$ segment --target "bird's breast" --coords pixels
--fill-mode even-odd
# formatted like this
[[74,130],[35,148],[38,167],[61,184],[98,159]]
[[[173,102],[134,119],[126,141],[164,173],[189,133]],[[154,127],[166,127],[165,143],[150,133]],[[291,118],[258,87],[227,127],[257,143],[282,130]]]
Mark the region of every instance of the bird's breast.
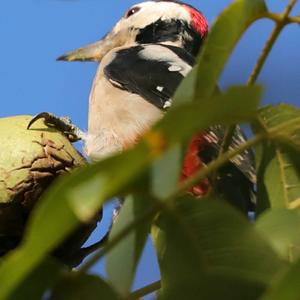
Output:
[[105,156],[119,152],[135,144],[141,135],[146,131],[158,120],[162,117],[163,112],[147,101],[146,101],[138,95],[117,87],[104,76],[103,70],[103,66],[99,66],[92,88],[89,101],[89,109],[88,132],[85,147],[87,155],[93,159],[99,159]]

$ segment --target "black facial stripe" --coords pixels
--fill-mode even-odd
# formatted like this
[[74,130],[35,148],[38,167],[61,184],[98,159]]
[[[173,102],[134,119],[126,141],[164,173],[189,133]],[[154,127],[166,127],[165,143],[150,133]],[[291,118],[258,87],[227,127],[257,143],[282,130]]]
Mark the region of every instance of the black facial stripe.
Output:
[[155,22],[149,25],[144,28],[140,29],[140,31],[136,38],[137,42],[142,44],[153,43],[158,43],[168,41],[176,41],[178,38],[178,36],[181,32],[181,25],[179,20],[172,20],[169,22],[164,21],[160,19]]
[[162,43],[168,41],[174,42],[178,40],[180,36],[183,37],[183,48],[194,56],[196,56],[198,53],[202,43],[202,40],[198,33],[186,22],[178,19],[164,20],[159,19],[155,22],[147,26],[139,31],[136,38],[136,42],[140,44],[157,43]]

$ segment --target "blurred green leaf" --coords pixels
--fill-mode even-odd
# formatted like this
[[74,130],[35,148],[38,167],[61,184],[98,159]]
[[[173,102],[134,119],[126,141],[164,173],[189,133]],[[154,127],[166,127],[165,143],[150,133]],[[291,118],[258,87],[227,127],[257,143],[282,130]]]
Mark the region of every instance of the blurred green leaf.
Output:
[[40,300],[47,291],[54,286],[59,279],[62,275],[65,268],[62,264],[51,258],[48,258],[44,261],[34,270],[31,273],[21,285],[16,288],[13,293],[8,299],[15,300]]
[[[136,270],[150,230],[151,220],[145,220],[145,222],[139,226],[122,240],[119,245],[111,250],[106,257],[106,268],[109,280],[116,290],[122,295],[127,296],[129,293],[135,276]],[[124,204],[121,209],[119,216],[118,216],[110,234],[109,240],[112,239],[120,233],[127,226],[140,216],[144,212],[148,210],[151,206],[151,201],[145,197],[142,198],[137,196],[132,195],[127,197]]]
[[[153,131],[161,132],[166,139],[167,144],[175,144],[191,138],[191,134],[186,133],[193,133],[193,134],[199,130],[208,128],[209,126],[218,124],[223,125],[229,125],[251,120],[256,112],[256,108],[259,103],[262,96],[262,87],[258,86],[234,86],[227,89],[223,94],[213,97],[206,103],[200,103],[196,102],[192,103],[187,103],[181,106],[177,106],[170,110],[162,120],[155,126]],[[177,123],[181,126],[176,126],[176,130],[174,130]]]
[[67,273],[61,281],[56,285],[51,294],[50,300],[97,300],[101,299],[106,300],[119,300],[121,299],[113,289],[104,281],[99,277],[92,275],[82,274],[74,272],[70,273]]
[[[211,29],[200,52],[200,54],[197,60],[197,65],[189,75],[187,80],[183,81],[175,96],[175,102],[183,103],[187,99],[203,100],[208,101],[215,91],[217,85],[217,81],[222,71],[234,48],[243,34],[251,24],[267,11],[265,1],[261,0],[236,0],[223,11],[217,19]],[[240,101],[247,101],[242,98]]]
[[267,11],[267,8],[264,0],[236,0],[223,11],[217,19],[209,33],[204,46],[197,61],[198,65],[196,87],[196,99],[208,100],[216,89],[217,81],[223,69],[235,46],[243,34],[254,21]]
[[263,292],[275,275],[285,267],[284,263],[248,221],[234,209],[222,202],[212,198],[202,199],[184,198],[178,200],[175,206],[160,215],[153,230],[153,236],[158,255],[162,278],[162,286],[163,290],[160,299],[222,299],[226,294],[226,299],[255,299]]
[[175,187],[178,186],[182,164],[182,151],[179,144],[169,150],[160,158],[153,163],[152,172],[152,192],[153,196],[159,199],[165,198],[174,191]]
[[[276,208],[294,208],[299,206],[300,200],[300,158],[299,154],[300,150],[300,110],[288,105],[283,104],[276,106],[269,106],[260,110],[258,116],[258,122],[254,128],[257,133],[267,131],[287,122],[292,125],[287,127],[285,131],[275,132],[270,136],[271,140],[266,141],[256,147],[256,158],[258,174],[258,204],[257,209],[259,214],[269,207]],[[289,123],[295,121],[295,124]]]
[[[156,125],[152,131],[148,132],[138,145],[133,149],[95,164],[86,167],[60,179],[44,196],[32,216],[23,245],[17,250],[12,252],[0,265],[0,280],[1,284],[0,299],[6,299],[17,284],[24,279],[31,270],[42,260],[44,256],[56,247],[78,226],[80,222],[85,222],[99,210],[103,202],[123,192],[150,166],[152,162],[173,146],[191,137],[194,132],[214,124],[232,124],[249,119],[253,116],[261,96],[261,87],[235,87],[228,90],[224,95],[212,98],[210,102],[205,104],[195,103],[190,103],[172,110]],[[249,101],[238,101],[241,95]],[[178,123],[182,124],[174,129],[174,124]],[[224,105],[220,105],[221,100]]]
[[255,226],[264,236],[270,242],[274,249],[282,258],[290,262],[294,261],[299,257],[300,253],[300,211],[296,210],[280,209],[273,209],[261,215],[255,224]]
[[274,281],[270,287],[259,300],[299,300],[300,290],[299,277],[300,279],[300,258],[299,260],[294,264],[285,272]]
[[287,104],[283,103],[275,106],[269,105],[260,109],[257,116],[258,120],[258,124],[255,129],[268,130],[276,128],[276,126],[285,124],[287,122],[292,122],[286,127],[284,132],[273,133],[272,138],[273,139],[279,142],[287,145],[297,151],[300,151],[300,109],[294,106]]

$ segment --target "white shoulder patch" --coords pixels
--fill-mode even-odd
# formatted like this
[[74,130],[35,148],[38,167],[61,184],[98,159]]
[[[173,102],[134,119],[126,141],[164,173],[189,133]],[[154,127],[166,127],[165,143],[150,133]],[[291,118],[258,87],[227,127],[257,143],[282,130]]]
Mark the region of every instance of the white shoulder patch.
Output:
[[179,72],[185,77],[192,68],[191,66],[184,61],[175,53],[166,47],[159,45],[153,45],[149,44],[151,45],[144,45],[143,48],[138,54],[141,58],[148,60],[151,60],[160,62],[165,62],[169,64],[170,64],[170,66],[168,70],[171,72],[175,72],[175,71]]

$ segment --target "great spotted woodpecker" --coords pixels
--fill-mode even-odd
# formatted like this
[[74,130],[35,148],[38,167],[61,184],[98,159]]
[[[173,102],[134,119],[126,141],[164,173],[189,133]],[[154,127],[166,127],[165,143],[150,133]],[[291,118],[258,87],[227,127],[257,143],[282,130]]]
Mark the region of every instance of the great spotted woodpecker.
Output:
[[[208,32],[208,23],[203,14],[193,7],[179,1],[161,0],[163,1],[148,1],[137,4],[130,8],[123,17],[103,39],[95,43],[60,56],[59,60],[72,61],[92,61],[101,62],[94,81],[89,100],[89,110],[88,133],[82,135],[87,155],[95,160],[111,154],[122,151],[136,143],[139,137],[157,121],[162,118],[165,112],[172,104],[172,97],[181,80],[186,76],[195,63],[195,59]],[[207,179],[192,188],[190,192],[199,197],[204,196],[212,189],[236,206],[246,212],[252,207],[253,186],[255,182],[255,175],[251,151],[246,151],[241,155],[235,158],[220,170],[214,180]],[[198,170],[217,157],[224,137],[224,129],[220,126],[215,126],[196,134],[188,147],[184,161],[181,176],[182,180],[192,175]],[[245,141],[242,131],[237,126],[230,147],[233,148]]]

